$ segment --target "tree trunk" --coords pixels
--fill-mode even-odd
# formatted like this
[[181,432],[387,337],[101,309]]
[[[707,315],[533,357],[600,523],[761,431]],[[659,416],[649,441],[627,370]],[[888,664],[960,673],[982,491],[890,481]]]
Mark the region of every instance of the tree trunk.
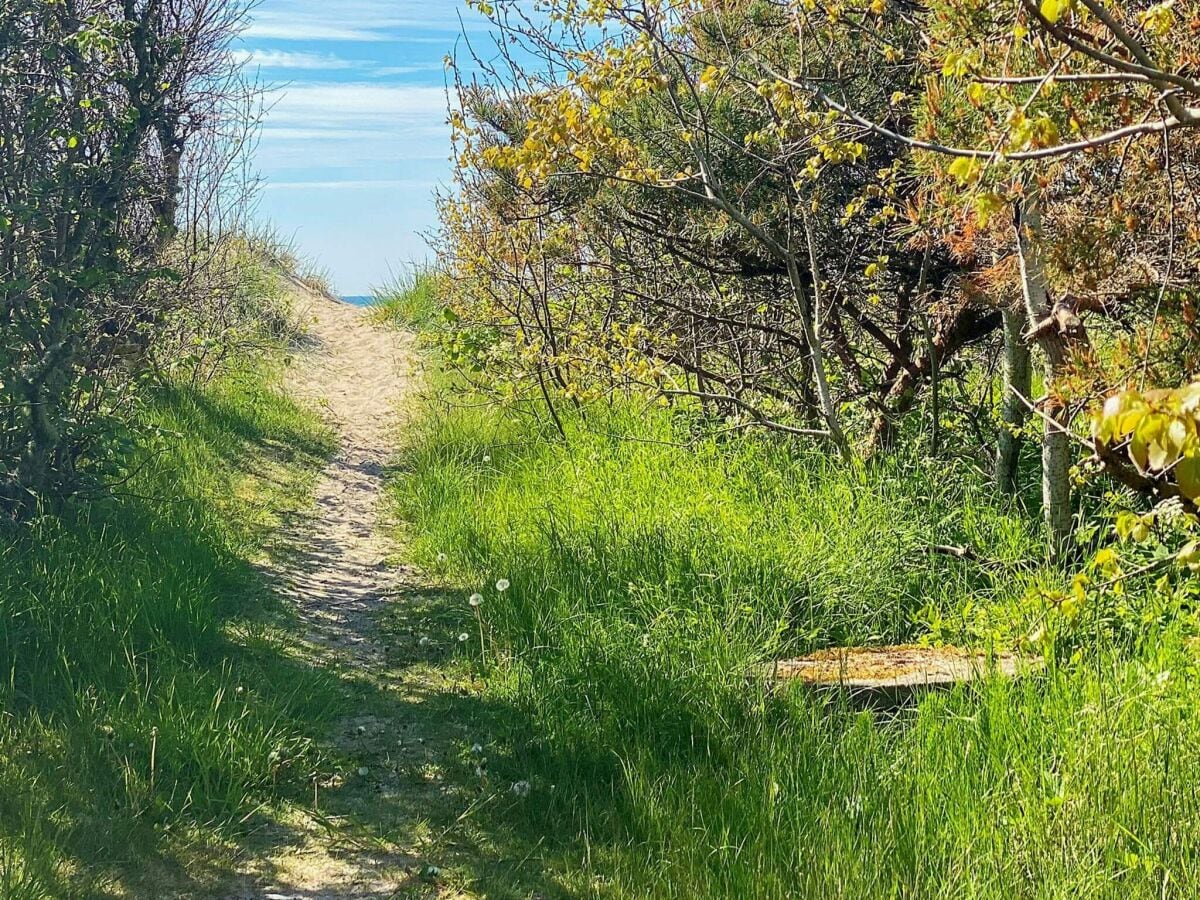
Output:
[[1044,326],[1053,317],[1055,311],[1050,299],[1047,278],[1040,252],[1042,226],[1036,190],[1030,190],[1029,195],[1016,203],[1017,246],[1022,286],[1030,332],[1036,335],[1038,344],[1044,355],[1046,397],[1042,411],[1045,423],[1042,451],[1043,512],[1052,560],[1060,559],[1066,550],[1072,531],[1071,491],[1069,473],[1071,459],[1067,409],[1057,395],[1058,386],[1066,370],[1068,351],[1066,339],[1058,328]]
[[1012,495],[1016,493],[1019,457],[1022,440],[1016,432],[1026,424],[1029,411],[1027,404],[1032,393],[1032,376],[1031,353],[1023,335],[1026,316],[1014,309],[1006,309],[1002,311],[1004,340],[1004,380],[1001,407],[1002,426],[999,437],[996,465],[996,480],[1001,492]]
[[798,263],[790,245],[780,243],[741,210],[727,200],[713,176],[712,168],[703,153],[697,153],[695,159],[703,180],[706,201],[729,216],[758,241],[775,257],[786,265],[789,284],[801,323],[803,336],[808,345],[815,386],[822,413],[830,439],[845,462],[853,462],[854,455],[840,422],[840,417],[828,383],[824,353],[820,335],[820,320],[823,315],[819,269],[815,265],[815,247],[807,221],[803,220],[809,258],[813,269],[812,274],[815,295],[811,303],[802,278]]
[[1060,560],[1067,553],[1073,530],[1072,496],[1070,481],[1071,452],[1069,435],[1064,429],[1067,424],[1063,415],[1064,409],[1061,405],[1054,409],[1049,409],[1042,449],[1043,493],[1043,503],[1052,560]]
[[893,382],[891,387],[878,405],[868,444],[868,455],[872,456],[881,451],[891,450],[895,445],[899,432],[900,421],[914,406],[918,397],[919,380],[907,367]]
[[[798,267],[794,259],[788,259],[789,280],[801,322],[803,335],[808,345],[815,385],[822,413],[830,438],[843,458],[848,461],[853,460],[853,454],[840,422],[840,418],[827,379],[823,349],[813,318],[813,308],[805,291]],[[820,276],[814,272],[814,277]]]
[[939,371],[941,362],[939,354],[939,347],[936,341],[927,316],[923,311],[920,316],[928,347],[930,394],[930,418],[929,451],[931,456],[936,457],[939,452],[940,439],[941,413]]

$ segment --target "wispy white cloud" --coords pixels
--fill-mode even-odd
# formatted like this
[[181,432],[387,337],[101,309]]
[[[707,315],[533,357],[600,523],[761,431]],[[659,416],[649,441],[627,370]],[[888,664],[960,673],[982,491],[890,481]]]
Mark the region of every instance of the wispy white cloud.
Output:
[[449,127],[446,123],[446,97],[443,87],[348,83],[318,82],[283,87],[268,96],[269,109],[262,135],[257,159],[281,182],[296,182],[301,170],[316,181],[326,181],[315,170],[335,171],[356,170],[358,179],[376,177],[380,167],[445,160],[449,152]]
[[243,33],[243,38],[306,42],[334,41],[347,42],[367,42],[386,41],[391,39],[386,31],[376,29],[351,27],[317,19],[292,20],[263,15],[254,20]]
[[436,64],[432,64],[392,66],[382,66],[370,69],[366,74],[379,78],[435,72],[444,72],[446,67],[443,61]]
[[412,32],[440,31],[449,33],[486,27],[486,21],[454,0],[341,0],[335,3],[328,0],[276,0],[269,8],[259,8],[245,33],[247,37],[294,41],[335,41],[364,42],[409,40]]
[[323,54],[311,52],[296,52],[266,49],[251,49],[234,52],[235,57],[241,64],[268,69],[314,70],[343,70],[355,68],[359,65],[355,61],[345,59],[332,54]]
[[372,59],[350,59],[333,54],[303,51],[291,51],[261,48],[250,48],[233,51],[233,58],[238,64],[262,70],[304,72],[335,71],[355,71],[362,77],[379,78],[438,73],[443,73],[446,68],[445,60],[401,65],[384,65]]
[[258,214],[296,236],[331,269],[344,292],[366,294],[369,284],[385,281],[389,262],[425,258],[430,251],[421,236],[436,227],[435,188],[448,182],[452,173],[443,57],[453,50],[464,29],[476,46],[486,46],[485,20],[466,6],[465,0],[260,0],[241,44],[245,61],[264,69],[265,79],[280,85],[269,89],[267,112],[255,161],[265,183]]
[[367,123],[375,123],[393,129],[398,120],[415,121],[430,124],[444,120],[447,108],[446,92],[443,87],[344,83],[310,83],[285,87],[271,93],[267,99],[270,110],[268,121],[274,126],[334,129],[361,128]]

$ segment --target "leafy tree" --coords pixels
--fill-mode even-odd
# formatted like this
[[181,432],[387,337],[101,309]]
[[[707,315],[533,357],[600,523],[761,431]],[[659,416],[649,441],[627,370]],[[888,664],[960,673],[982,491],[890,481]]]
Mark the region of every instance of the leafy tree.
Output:
[[[1014,492],[1022,439],[1032,415],[1041,424],[1043,503],[1051,549],[1060,553],[1072,532],[1071,470],[1081,414],[1118,390],[1179,381],[1196,359],[1194,282],[1198,271],[1196,51],[1191,37],[1200,14],[1191,4],[950,0],[761,0],[615,3],[554,1],[543,5],[551,25],[524,17],[520,3],[489,4],[503,51],[489,78],[458,86],[458,189],[443,205],[458,327],[450,334],[464,360],[506,374],[510,396],[581,402],[622,390],[652,389],[667,403],[688,395],[733,425],[822,435],[848,457],[856,446],[888,448],[919,399],[928,398],[931,450],[972,453],[971,446],[943,445],[939,434],[950,386],[963,398],[979,383],[985,389],[964,417],[977,447],[992,443],[998,487]],[[1101,442],[1095,458],[1130,486],[1163,490],[1164,478],[1131,457],[1123,470]],[[992,434],[974,421],[989,410],[990,361],[1001,345],[1004,377]],[[1035,398],[1031,350],[1041,358],[1043,397]]]
[[[929,181],[947,233],[971,233],[974,241],[1012,259],[1022,304],[1006,310],[1009,366],[1004,417],[1013,430],[1020,427],[1030,406],[1026,357],[1016,337],[1041,349],[1047,394],[1036,406],[1043,419],[1043,497],[1052,546],[1061,548],[1070,533],[1070,427],[1078,412],[1133,376],[1142,380],[1163,361],[1177,357],[1180,320],[1172,316],[1189,304],[1196,268],[1195,132],[1200,86],[1190,75],[1196,62],[1193,35],[1198,10],[1183,2],[1115,4],[1091,0],[1022,0],[1009,4],[938,0],[917,14],[929,41],[919,57],[927,75],[910,122],[893,123],[859,107],[853,99],[810,80],[804,83],[830,110],[913,150],[916,169]],[[874,4],[840,3],[821,7],[865,27],[874,27]],[[1125,335],[1104,334],[1098,345],[1082,322],[1084,313],[1116,322]],[[1011,481],[1016,442],[1005,440],[998,465],[1001,483]]]
[[[505,69],[487,84],[460,84],[458,193],[444,202],[447,243],[462,321],[508,339],[483,343],[493,373],[500,364],[549,402],[548,382],[576,400],[634,386],[651,387],[669,401],[686,395],[725,415],[737,427],[754,425],[790,432],[821,432],[846,455],[858,433],[880,447],[890,443],[903,416],[946,361],[996,328],[1000,315],[977,302],[953,253],[913,232],[914,181],[904,178],[906,149],[817,108],[816,97],[771,74],[802,69],[811,77],[834,78],[870,109],[890,109],[896,94],[914,87],[900,51],[877,56],[852,35],[838,43],[803,40],[783,6],[750,0],[739,3],[549,4],[550,29],[521,17],[519,4],[490,5],[507,57]],[[911,44],[919,35],[904,18],[891,19],[893,44]]]
[[114,457],[112,418],[131,402],[139,352],[159,317],[160,288],[175,277],[163,267],[165,249],[177,238],[190,141],[217,128],[234,71],[227,45],[242,20],[244,8],[227,0],[12,0],[0,7],[0,312],[0,505],[12,510],[31,509],[40,499],[72,491],[91,470],[102,470]]

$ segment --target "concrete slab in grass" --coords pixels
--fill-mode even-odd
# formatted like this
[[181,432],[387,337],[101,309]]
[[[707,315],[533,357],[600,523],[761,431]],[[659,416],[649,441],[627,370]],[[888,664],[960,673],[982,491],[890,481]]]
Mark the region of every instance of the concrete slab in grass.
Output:
[[1017,678],[1039,670],[1045,665],[1041,658],[1009,653],[994,653],[951,647],[906,646],[832,648],[794,659],[776,661],[767,667],[767,679],[772,682],[797,682],[814,689],[831,689],[844,690],[866,701],[900,702],[907,697],[925,690],[949,687],[987,677]]

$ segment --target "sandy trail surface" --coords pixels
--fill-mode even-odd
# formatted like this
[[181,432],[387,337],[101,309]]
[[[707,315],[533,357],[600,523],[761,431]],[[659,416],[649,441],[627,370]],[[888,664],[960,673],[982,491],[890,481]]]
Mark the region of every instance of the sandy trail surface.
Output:
[[409,335],[371,322],[365,310],[319,295],[303,293],[297,296],[298,310],[309,331],[298,361],[289,368],[288,386],[294,396],[321,409],[338,434],[339,450],[324,472],[315,492],[315,516],[301,523],[288,538],[296,554],[274,573],[283,593],[294,601],[297,613],[309,629],[307,639],[357,667],[378,666],[382,660],[382,649],[375,637],[375,615],[396,585],[398,574],[387,566],[387,555],[394,549],[380,526],[380,499],[386,465],[395,445],[403,401],[413,391],[415,360]]
[[[311,514],[292,525],[282,542],[286,552],[267,566],[267,577],[294,608],[307,656],[346,682],[367,685],[382,694],[402,695],[412,690],[388,663],[387,640],[380,630],[380,612],[407,592],[422,589],[412,570],[388,563],[393,547],[381,503],[386,465],[394,449],[405,401],[414,389],[416,364],[411,335],[372,322],[364,310],[296,287],[297,309],[308,332],[288,373],[288,390],[299,399],[321,410],[336,433],[340,447],[320,477]],[[284,818],[266,823],[254,834],[239,859],[237,886],[222,896],[235,900],[340,900],[409,896],[414,882],[420,883],[420,856],[363,831],[362,825],[396,786],[384,780],[397,747],[395,729],[404,725],[350,706],[341,714],[328,743],[343,756],[347,768],[314,784],[315,808],[292,806]],[[406,800],[420,804],[420,795]]]

